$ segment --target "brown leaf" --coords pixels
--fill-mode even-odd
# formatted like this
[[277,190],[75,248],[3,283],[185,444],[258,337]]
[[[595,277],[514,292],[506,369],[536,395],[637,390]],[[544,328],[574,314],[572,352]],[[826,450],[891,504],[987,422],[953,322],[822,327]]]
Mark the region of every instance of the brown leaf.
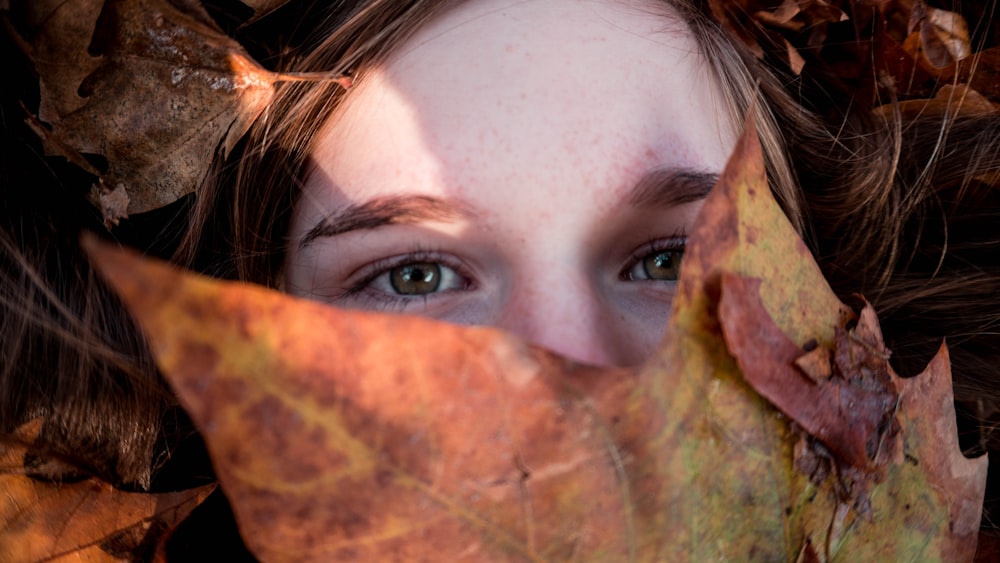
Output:
[[[776,55],[785,62],[793,73],[800,74],[806,62],[799,50],[799,46],[818,47],[825,41],[827,25],[843,21],[849,18],[844,11],[824,0],[709,0],[709,6],[714,18],[749,47],[758,57],[762,57],[766,48],[776,48]],[[796,37],[796,44],[789,40]]]
[[804,352],[772,322],[759,297],[760,281],[728,274],[723,277],[719,316],[728,348],[736,358],[746,379],[753,388],[829,449],[836,460],[860,471],[859,475],[871,482],[860,484],[864,495],[873,483],[882,479],[890,463],[896,460],[898,424],[895,420],[898,398],[896,387],[888,372],[888,361],[871,307],[866,307],[856,329],[849,331],[837,326],[831,378],[817,382],[803,375],[795,366]]
[[1000,47],[994,47],[977,53],[962,63],[958,78],[958,82],[966,82],[970,87],[995,103],[1000,103]]
[[240,0],[240,2],[253,9],[255,14],[242,25],[248,25],[266,16],[275,10],[287,4],[290,0]]
[[[898,106],[901,116],[906,119],[914,119],[920,116],[945,116],[950,117],[983,115],[1000,111],[1000,107],[966,84],[952,85],[941,86],[934,98],[928,99],[913,99],[899,102]],[[886,104],[876,109],[888,117],[895,113],[892,104]]]
[[804,23],[792,20],[802,12],[802,5],[795,0],[784,0],[778,7],[773,10],[759,10],[753,14],[757,20],[775,27],[785,27],[799,32],[804,25]]
[[110,561],[133,560],[160,535],[168,531],[187,516],[215,488],[214,484],[179,492],[155,494],[123,492],[93,478],[67,483],[60,483],[37,479],[28,474],[24,466],[24,458],[42,423],[37,420],[23,427],[13,436],[0,443],[0,527],[0,561],[15,563],[49,560],[72,556],[87,561]]
[[832,376],[831,355],[829,349],[816,345],[816,347],[795,359],[795,365],[805,373],[814,383],[819,384],[826,382]]
[[[845,485],[856,509],[870,510],[868,495],[875,485],[889,479],[891,469],[897,470],[894,491],[911,487],[937,496],[938,505],[947,510],[947,535],[941,538],[940,555],[949,560],[968,560],[974,555],[987,468],[986,459],[966,459],[959,448],[947,347],[943,345],[922,374],[904,381],[891,371],[874,310],[867,303],[854,330],[839,329],[833,355],[833,378],[819,383],[805,379],[791,367],[800,351],[769,319],[758,295],[760,281],[726,274],[723,281],[719,312],[726,341],[750,384],[809,434],[828,447],[841,480],[848,476]],[[898,468],[905,455],[905,463],[922,469],[918,472],[898,477]],[[910,504],[900,502],[907,513],[914,512]]]
[[40,103],[38,114],[40,119],[51,124],[58,122],[61,117],[77,110],[87,102],[77,92],[83,80],[101,65],[101,57],[91,55],[88,50],[104,0],[70,0],[72,1],[28,2],[37,13],[32,17],[40,24],[39,30],[32,40],[32,59],[39,75]]
[[948,525],[953,546],[951,553],[961,554],[964,559],[975,553],[975,543],[978,536],[987,465],[986,455],[976,459],[968,459],[963,456],[957,442],[957,431],[948,348],[943,344],[921,375],[906,379],[895,379],[901,398],[898,417],[903,428],[905,463],[920,467],[927,480],[926,491],[937,497],[937,501],[949,511]]
[[909,34],[903,44],[903,48],[926,67],[933,69],[944,69],[968,57],[972,52],[970,43],[968,26],[964,18],[959,13],[928,7],[923,0],[915,0],[910,17]]
[[879,58],[878,68],[882,69],[879,78],[879,86],[887,93],[880,99],[907,98],[927,98],[933,95],[943,76],[950,73],[950,69],[928,69],[929,65],[921,64],[914,59],[914,55],[907,51],[901,43],[896,41],[891,37],[887,36],[882,38],[881,49],[877,54]]
[[786,50],[787,63],[794,74],[800,74],[805,65],[805,61],[799,52],[788,40],[783,40]]
[[227,154],[271,98],[276,76],[257,65],[236,42],[223,35],[197,2],[170,2],[161,0],[68,0],[58,6],[44,22],[31,46],[42,89],[39,118],[52,126],[51,136],[79,153],[101,155],[108,163],[92,199],[102,203],[106,221],[113,223],[129,214],[139,213],[160,207],[200,188],[216,153]]

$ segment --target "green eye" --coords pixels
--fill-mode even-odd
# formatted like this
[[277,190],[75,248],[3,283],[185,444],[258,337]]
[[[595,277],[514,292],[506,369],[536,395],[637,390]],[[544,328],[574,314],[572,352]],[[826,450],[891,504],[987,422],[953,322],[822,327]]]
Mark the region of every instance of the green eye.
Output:
[[677,247],[651,251],[646,254],[636,254],[628,268],[622,273],[622,278],[629,281],[678,281],[680,267],[683,255],[683,245],[679,243]]
[[641,262],[643,271],[645,275],[645,279],[669,281],[674,281],[678,279],[680,265],[682,257],[682,251],[659,251],[645,257]]
[[389,273],[390,283],[393,290],[400,295],[425,295],[436,292],[439,288],[441,283],[441,268],[438,264],[426,262],[408,264],[390,269]]

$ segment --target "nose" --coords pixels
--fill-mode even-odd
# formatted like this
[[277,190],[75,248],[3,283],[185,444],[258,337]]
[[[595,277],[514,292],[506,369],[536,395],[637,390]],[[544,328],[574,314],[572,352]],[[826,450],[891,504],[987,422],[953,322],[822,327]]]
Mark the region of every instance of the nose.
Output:
[[637,342],[628,336],[628,319],[606,303],[598,289],[582,280],[571,283],[564,281],[558,284],[528,283],[520,284],[511,291],[503,307],[498,326],[523,338],[532,343],[549,349],[578,362],[602,366],[622,366],[638,364],[645,357]]

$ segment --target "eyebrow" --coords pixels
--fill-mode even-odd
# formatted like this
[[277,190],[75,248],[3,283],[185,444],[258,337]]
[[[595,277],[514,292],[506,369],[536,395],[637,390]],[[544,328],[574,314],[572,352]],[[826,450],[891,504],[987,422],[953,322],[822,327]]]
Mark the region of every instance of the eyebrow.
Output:
[[702,199],[707,196],[719,179],[719,174],[687,168],[666,167],[652,170],[644,175],[635,185],[628,197],[629,203],[636,207],[667,207],[685,204]]
[[[350,204],[323,217],[301,238],[298,244],[300,250],[320,238],[331,237],[357,230],[369,230],[389,225],[417,223],[423,221],[447,221],[462,216],[475,216],[465,206],[454,201],[430,196],[397,195],[379,197],[360,203]],[[719,178],[718,174],[686,168],[669,167],[652,170],[641,177],[627,196],[628,202],[635,207],[669,207],[697,201],[705,197]]]
[[410,224],[422,221],[446,221],[461,216],[474,215],[461,205],[452,201],[429,196],[398,195],[380,197],[356,204],[351,204],[342,209],[330,213],[318,221],[299,241],[300,250],[319,238],[335,236],[357,230],[368,230],[395,224]]

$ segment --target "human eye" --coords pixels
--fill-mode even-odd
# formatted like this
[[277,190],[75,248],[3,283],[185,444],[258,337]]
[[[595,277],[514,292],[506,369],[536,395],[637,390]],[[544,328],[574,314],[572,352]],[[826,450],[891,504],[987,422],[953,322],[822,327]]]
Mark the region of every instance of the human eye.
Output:
[[404,309],[413,302],[424,302],[439,294],[470,289],[472,283],[457,260],[434,253],[416,252],[376,261],[361,268],[349,283],[347,289],[333,301],[364,308],[377,309],[397,308]]
[[686,237],[676,236],[665,239],[654,240],[642,246],[633,253],[621,274],[622,279],[628,281],[663,281],[670,282],[677,281],[686,243]]

